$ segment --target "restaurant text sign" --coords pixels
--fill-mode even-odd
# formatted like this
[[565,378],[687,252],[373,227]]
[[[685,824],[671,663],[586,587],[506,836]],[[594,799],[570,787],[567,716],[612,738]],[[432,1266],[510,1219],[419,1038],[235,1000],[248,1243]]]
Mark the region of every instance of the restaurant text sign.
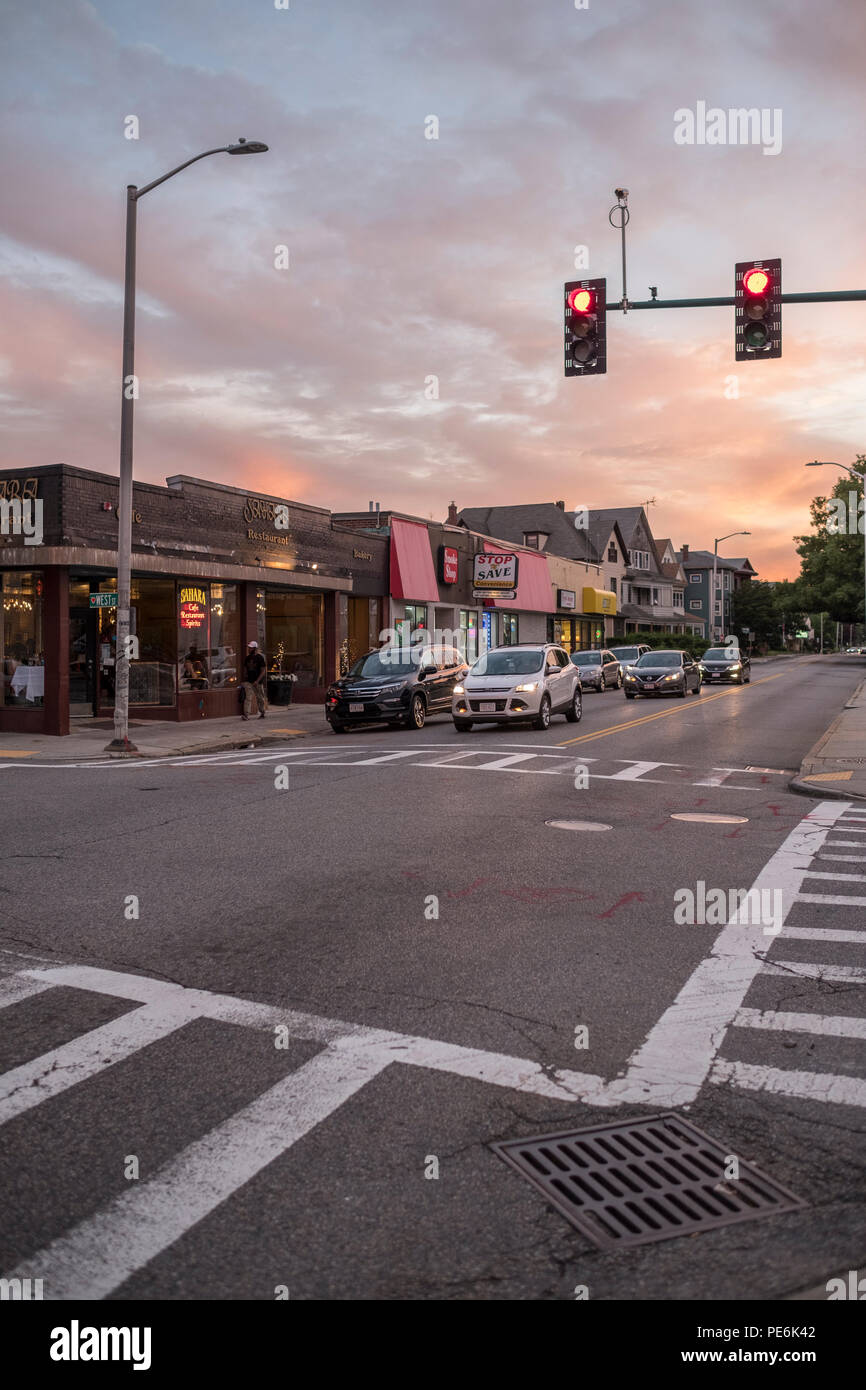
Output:
[[180,625],[182,629],[195,631],[199,631],[205,627],[207,616],[207,597],[204,589],[199,587],[183,586],[179,590],[180,614]]

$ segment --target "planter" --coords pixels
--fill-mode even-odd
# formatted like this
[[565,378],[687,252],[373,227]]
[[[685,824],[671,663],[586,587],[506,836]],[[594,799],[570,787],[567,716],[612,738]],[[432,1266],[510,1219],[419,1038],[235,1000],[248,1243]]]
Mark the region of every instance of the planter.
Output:
[[288,676],[274,676],[268,678],[267,683],[268,700],[271,705],[280,706],[286,706],[292,703],[294,680]]

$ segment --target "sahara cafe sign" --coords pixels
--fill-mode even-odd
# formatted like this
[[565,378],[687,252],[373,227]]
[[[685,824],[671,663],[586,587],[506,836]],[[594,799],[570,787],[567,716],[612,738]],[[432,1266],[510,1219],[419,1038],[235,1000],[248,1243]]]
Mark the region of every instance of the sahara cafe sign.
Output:
[[518,558],[517,553],[509,552],[484,553],[479,552],[474,556],[473,579],[473,598],[502,599],[515,599],[517,590]]
[[200,631],[205,627],[207,618],[207,597],[204,588],[187,586],[179,588],[180,620],[180,627],[185,630]]

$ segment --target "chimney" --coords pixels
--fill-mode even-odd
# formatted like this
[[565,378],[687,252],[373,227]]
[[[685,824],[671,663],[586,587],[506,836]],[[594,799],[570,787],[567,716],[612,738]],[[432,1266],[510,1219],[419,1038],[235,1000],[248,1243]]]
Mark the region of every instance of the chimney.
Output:
[[458,516],[456,504],[453,500],[449,503],[448,512],[448,524],[452,525],[456,525],[458,521]]
[[565,504],[564,500],[557,500],[555,504],[560,510],[565,511]]
[[683,544],[681,548],[682,558],[682,562],[688,561],[689,555],[689,548],[688,544]]

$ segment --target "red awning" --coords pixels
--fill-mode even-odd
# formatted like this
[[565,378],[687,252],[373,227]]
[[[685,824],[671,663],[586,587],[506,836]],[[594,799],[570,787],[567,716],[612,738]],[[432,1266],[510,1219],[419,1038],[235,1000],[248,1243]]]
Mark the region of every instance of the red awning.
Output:
[[[546,555],[519,549],[517,597],[513,600],[498,599],[491,605],[498,609],[505,609],[551,613],[556,612]],[[501,553],[509,548],[505,545],[485,542],[485,553]]]
[[439,596],[427,526],[421,523],[392,517],[390,543],[390,590],[392,597],[411,601],[438,601]]

